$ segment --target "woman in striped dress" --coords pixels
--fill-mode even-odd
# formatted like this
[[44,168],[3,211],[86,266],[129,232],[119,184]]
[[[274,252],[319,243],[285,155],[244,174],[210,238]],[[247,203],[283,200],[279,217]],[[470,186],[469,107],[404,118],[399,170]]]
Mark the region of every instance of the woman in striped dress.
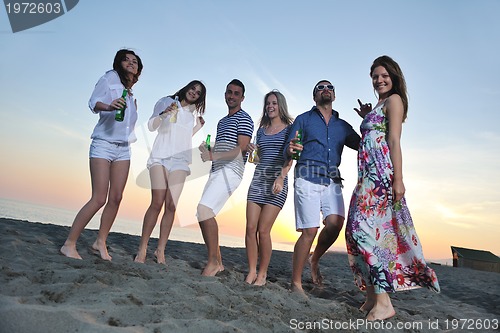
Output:
[[[270,232],[273,225],[286,200],[288,187],[287,177],[286,175],[291,166],[291,160],[289,165],[283,166],[284,160],[282,153],[290,126],[293,120],[288,111],[285,97],[277,89],[265,94],[263,111],[256,136],[256,142],[248,145],[247,151],[251,154],[257,148],[258,156],[258,161],[248,193],[246,215],[247,220],[245,241],[248,260],[249,272],[246,278],[246,283],[261,286],[266,284],[267,271],[272,252],[272,244]],[[257,271],[257,263],[260,258],[258,273]]]

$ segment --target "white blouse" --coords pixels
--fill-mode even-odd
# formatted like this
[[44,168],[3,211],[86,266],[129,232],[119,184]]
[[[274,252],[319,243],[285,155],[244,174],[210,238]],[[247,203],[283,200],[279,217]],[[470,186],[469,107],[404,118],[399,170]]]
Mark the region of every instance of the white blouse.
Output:
[[190,165],[192,158],[192,141],[193,129],[195,125],[195,115],[190,110],[189,105],[183,108],[178,100],[178,105],[177,122],[173,123],[170,122],[170,114],[165,117],[157,128],[154,128],[154,121],[165,109],[175,101],[172,97],[162,97],[155,105],[153,113],[149,120],[148,125],[149,130],[152,131],[158,130],[158,134],[155,139],[150,157],[159,159],[172,158],[183,161]]
[[124,120],[121,122],[115,120],[115,112],[111,111],[93,111],[97,102],[101,102],[109,105],[114,100],[121,97],[122,93],[125,88],[121,82],[117,72],[112,69],[103,75],[96,84],[88,105],[92,112],[99,114],[99,120],[91,136],[92,139],[99,139],[114,143],[129,143],[137,141],[134,131],[135,125],[138,117],[136,101],[131,92],[126,96],[126,106]]

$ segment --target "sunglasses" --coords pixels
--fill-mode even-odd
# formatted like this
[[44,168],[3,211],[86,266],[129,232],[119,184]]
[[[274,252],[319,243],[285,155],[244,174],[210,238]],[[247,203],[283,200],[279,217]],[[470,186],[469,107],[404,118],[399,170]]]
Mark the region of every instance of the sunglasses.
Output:
[[336,89],[335,88],[334,85],[328,84],[329,85],[325,85],[321,84],[322,85],[317,85],[316,88],[318,91],[323,91],[321,90],[327,89],[332,91]]

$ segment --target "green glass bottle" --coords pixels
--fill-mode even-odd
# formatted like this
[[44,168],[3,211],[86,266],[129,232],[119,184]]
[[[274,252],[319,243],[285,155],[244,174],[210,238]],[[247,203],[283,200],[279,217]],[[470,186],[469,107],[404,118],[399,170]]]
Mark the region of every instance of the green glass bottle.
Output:
[[211,148],[210,143],[211,137],[211,136],[212,135],[208,134],[205,142],[206,146],[206,147],[210,152]]
[[[297,137],[296,135],[297,140],[296,143],[298,144],[302,144],[302,131],[300,128],[297,132]],[[300,158],[301,152],[302,151],[295,151],[292,156],[292,159],[297,160]]]
[[[115,120],[120,122],[124,120],[125,114],[126,104],[125,106],[118,110],[116,110],[115,116]],[[125,100],[126,97],[128,92],[127,89],[124,89],[122,93],[122,98]]]

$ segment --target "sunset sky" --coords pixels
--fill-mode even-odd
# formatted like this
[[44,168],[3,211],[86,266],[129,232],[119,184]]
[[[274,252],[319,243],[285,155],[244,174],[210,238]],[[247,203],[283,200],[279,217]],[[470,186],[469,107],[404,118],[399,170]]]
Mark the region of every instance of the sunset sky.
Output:
[[[358,100],[376,103],[369,75],[369,67],[375,58],[384,54],[391,56],[399,63],[406,77],[409,94],[409,111],[402,135],[404,178],[407,199],[426,257],[438,259],[451,257],[450,245],[486,250],[500,256],[500,178],[499,173],[500,133],[500,67],[499,62],[500,2],[495,0],[354,1],[319,0],[315,1],[158,1],[108,0],[104,1],[80,1],[74,9],[57,19],[23,32],[12,33],[5,9],[0,10],[0,43],[2,51],[0,82],[0,149],[1,155],[0,198],[59,207],[77,212],[90,196],[88,153],[91,133],[98,119],[86,106],[96,81],[110,68],[116,51],[121,48],[131,48],[143,59],[144,71],[133,91],[138,101],[139,118],[136,129],[138,140],[133,146],[132,168],[118,217],[137,222],[131,233],[139,233],[150,198],[145,165],[155,134],[148,132],[146,124],[158,99],[174,92],[193,79],[201,79],[207,86],[206,126],[192,139],[196,147],[210,133],[215,137],[217,121],[227,113],[224,97],[225,86],[233,77],[242,80],[247,87],[243,107],[257,123],[262,110],[263,96],[272,89],[279,89],[287,99],[290,113],[295,116],[312,107],[312,88],[318,80],[327,79],[335,85],[337,97],[333,108],[358,131],[361,119],[353,110]],[[249,165],[242,184],[219,217],[221,234],[244,238],[246,193],[255,167]],[[187,226],[196,231],[195,209],[207,177],[207,166],[194,156],[193,176],[187,181],[180,203],[177,226]],[[293,194],[291,190],[286,204],[273,229],[273,241],[294,242],[299,235],[294,229]],[[356,179],[356,152],[345,149],[340,169],[344,179],[344,200],[347,207]],[[346,249],[343,235],[335,244],[335,249]]]

